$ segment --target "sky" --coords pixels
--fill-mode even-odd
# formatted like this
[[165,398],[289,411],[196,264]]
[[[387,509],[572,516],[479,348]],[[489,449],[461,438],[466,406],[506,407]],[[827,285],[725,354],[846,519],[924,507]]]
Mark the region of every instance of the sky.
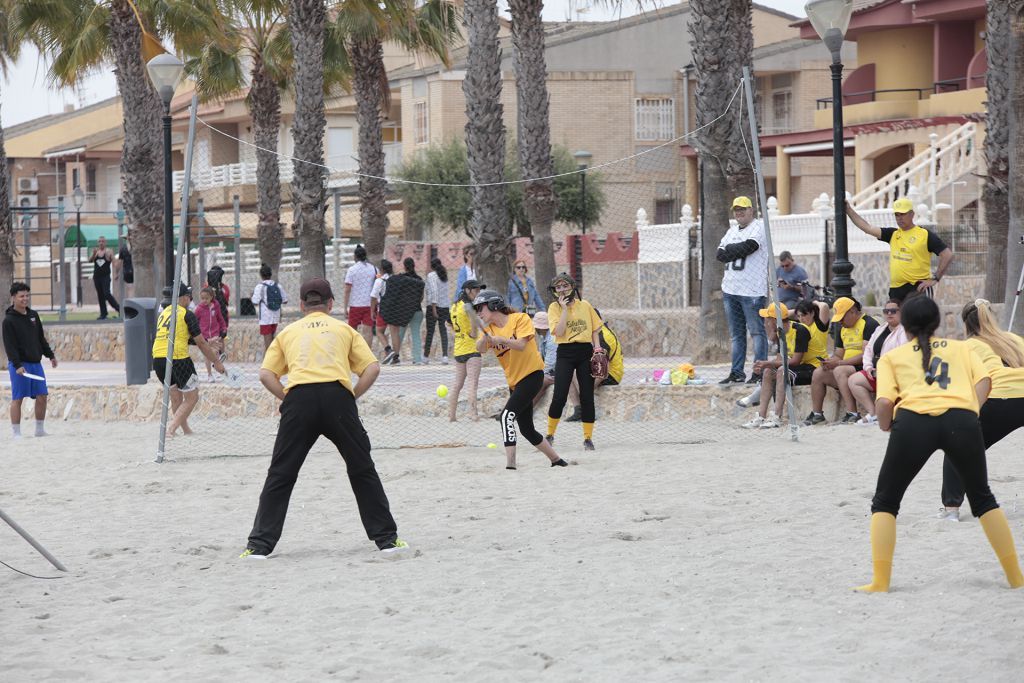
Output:
[[[47,79],[47,65],[33,48],[26,46],[21,57],[3,79],[0,121],[7,127],[49,114],[59,113],[70,105],[80,108],[113,96],[117,94],[114,76],[109,68],[85,78],[77,89],[53,89]],[[594,5],[593,0],[548,0],[543,15],[548,21],[581,20],[606,20],[634,15],[638,12],[635,0],[621,0],[621,14]],[[755,0],[758,4],[780,10],[799,17],[805,16],[803,9],[806,0]],[[675,3],[657,0],[658,6],[667,6]],[[589,10],[578,11],[574,8],[592,6]]]

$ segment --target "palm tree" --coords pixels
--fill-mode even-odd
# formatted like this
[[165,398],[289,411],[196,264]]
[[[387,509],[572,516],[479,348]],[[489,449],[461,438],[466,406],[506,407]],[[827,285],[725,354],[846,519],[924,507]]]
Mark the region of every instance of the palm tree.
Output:
[[324,55],[326,16],[325,0],[289,0],[289,17],[290,39],[295,62],[294,74],[295,108],[292,130],[295,158],[300,161],[294,165],[292,188],[294,211],[294,228],[300,251],[302,280],[325,275],[325,244],[326,236],[324,219],[325,201],[323,144],[326,121],[324,99]]
[[505,133],[501,95],[501,52],[498,41],[499,24],[496,0],[465,0],[463,21],[468,31],[468,49],[466,76],[463,82],[467,119],[465,134],[472,191],[473,218],[470,232],[477,249],[477,271],[484,281],[494,286],[500,286],[508,280],[512,241],[503,176],[505,152]]
[[[1009,186],[1008,213],[1008,227],[1012,227],[1007,236],[1012,235],[1012,239],[1008,239],[1005,252],[1006,270],[1003,299],[1006,303],[1006,320],[1008,325],[1010,307],[1016,304],[1017,290],[1024,262],[1024,191],[1019,180],[1024,177],[1024,0],[1011,0],[1008,4],[1010,12],[1010,56],[1009,71],[1010,77],[1008,97],[1009,145],[1008,178],[1019,179]],[[1014,333],[1024,334],[1024,312],[1018,310],[1014,320]],[[990,244],[990,256],[993,249]]]
[[983,148],[987,166],[982,193],[985,220],[989,233],[989,264],[985,285],[985,296],[991,301],[1002,301],[1006,277],[1006,254],[1009,214],[1009,162],[1008,158],[1009,138],[1009,88],[1011,77],[1011,3],[1004,0],[987,0],[986,36],[987,62],[986,87],[987,93],[986,134]]
[[544,0],[509,0],[508,4],[512,20],[513,61],[516,74],[517,104],[517,146],[522,172],[529,181],[525,183],[523,205],[532,230],[533,248],[537,282],[548,283],[556,274],[551,227],[557,208],[557,200],[552,183],[553,167],[550,140],[549,99],[546,83],[547,76],[542,15]]
[[[8,164],[4,144],[4,130],[0,123],[0,286],[6,287],[14,278],[15,238],[9,201],[10,197]],[[14,6],[13,0],[0,0],[0,74],[7,76],[9,64],[17,60],[20,49],[20,40],[15,36],[12,13]]]
[[[693,141],[703,166],[703,196],[707,199],[702,207],[703,257],[703,275],[701,285],[701,336],[706,345],[697,353],[702,362],[726,356],[729,337],[720,290],[724,266],[715,259],[718,244],[729,227],[730,199],[738,194],[751,195],[754,184],[753,172],[748,163],[740,127],[745,120],[730,114],[702,131]],[[725,111],[741,80],[742,68],[752,63],[752,6],[750,0],[691,0],[689,27],[696,77],[696,121],[698,128],[708,124]]]
[[152,36],[172,36],[178,48],[187,52],[200,50],[200,45],[219,37],[222,21],[212,0],[139,0],[133,4],[130,0],[21,0],[18,4],[18,29],[49,53],[52,60],[49,77],[57,85],[72,86],[86,73],[107,64],[113,65],[124,114],[124,139],[120,172],[124,180],[123,197],[136,268],[136,286],[140,293],[157,293],[159,286],[155,265],[162,254],[163,181],[161,120],[163,105],[148,76],[143,53],[144,27],[151,47]]
[[418,9],[412,0],[346,0],[340,4],[335,28],[345,41],[353,73],[353,90],[359,134],[359,185],[362,237],[370,260],[375,261],[383,256],[386,235],[389,223],[386,201],[387,192],[386,169],[381,125],[390,108],[390,90],[383,58],[383,43],[388,40],[394,40],[408,49],[436,55],[448,66],[448,48],[458,34],[452,0],[429,0]]

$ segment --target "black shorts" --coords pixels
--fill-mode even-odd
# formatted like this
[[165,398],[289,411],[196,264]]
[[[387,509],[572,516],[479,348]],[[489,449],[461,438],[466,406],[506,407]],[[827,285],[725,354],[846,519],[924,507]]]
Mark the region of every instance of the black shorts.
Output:
[[[917,292],[917,288],[920,283],[907,283],[899,287],[891,287],[889,290],[889,298],[901,303],[910,295]],[[931,287],[924,289],[923,294],[929,298],[934,298],[934,291]]]
[[[177,359],[173,361],[171,375],[171,386],[177,388],[183,392],[197,390],[199,381],[194,364],[191,358],[184,359]],[[166,358],[155,358],[153,361],[153,369],[162,384],[165,380]]]
[[790,366],[789,368],[792,386],[803,386],[812,384],[812,377],[815,367],[809,364],[799,364],[801,365]]
[[454,360],[458,363],[467,363],[470,359],[475,358],[481,358],[481,353],[477,352],[467,354],[457,355],[454,356]]
[[619,385],[619,381],[615,379],[608,375],[598,386],[614,386]]

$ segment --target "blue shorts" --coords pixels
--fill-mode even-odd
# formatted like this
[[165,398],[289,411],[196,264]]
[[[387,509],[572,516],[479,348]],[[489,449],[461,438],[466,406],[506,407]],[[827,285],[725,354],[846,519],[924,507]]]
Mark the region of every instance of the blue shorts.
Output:
[[[29,379],[17,373],[13,363],[9,362],[8,366],[12,390],[12,399],[16,401],[28,397],[33,399],[40,395],[48,395],[47,385],[45,381]],[[23,362],[22,366],[26,372],[40,376],[45,377],[42,363],[35,363]]]

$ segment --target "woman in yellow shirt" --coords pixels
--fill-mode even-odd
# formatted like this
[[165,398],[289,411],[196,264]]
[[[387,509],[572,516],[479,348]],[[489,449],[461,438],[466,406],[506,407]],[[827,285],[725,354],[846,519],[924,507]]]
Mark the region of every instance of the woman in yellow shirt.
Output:
[[[968,338],[966,342],[981,360],[992,380],[992,390],[980,413],[980,422],[986,450],[1012,432],[1024,426],[1024,341],[1017,335],[1002,331],[991,311],[989,302],[982,298],[963,306],[962,315]],[[948,455],[944,460],[943,471],[942,500],[944,507],[938,517],[951,521],[959,521],[959,509],[964,499],[964,485]]]
[[516,423],[521,435],[551,460],[551,467],[567,465],[535,428],[533,422],[533,400],[543,386],[544,364],[534,339],[535,331],[529,315],[511,311],[502,296],[495,290],[485,290],[475,297],[472,305],[484,324],[483,333],[476,342],[477,351],[493,350],[505,373],[511,394],[500,415],[507,461],[506,469],[516,470]]
[[475,317],[471,315],[467,307],[471,307],[473,299],[486,285],[471,278],[463,284],[459,298],[450,309],[450,324],[453,330],[454,342],[453,354],[455,362],[455,375],[454,384],[449,394],[449,421],[456,421],[457,408],[460,392],[467,382],[469,414],[470,420],[475,421],[479,420],[477,406],[477,391],[481,367],[481,355],[476,348],[476,339],[479,333]]
[[590,373],[590,361],[593,353],[604,353],[600,338],[600,330],[603,324],[593,307],[579,296],[578,288],[572,277],[563,273],[553,279],[549,288],[557,300],[549,306],[548,316],[557,345],[554,391],[548,414],[548,441],[552,442],[568,397],[573,375],[575,373],[580,393],[581,416],[583,425],[584,449],[588,451],[595,450],[592,438],[595,419],[594,383]]
[[989,488],[983,438],[977,415],[990,390],[991,382],[982,363],[965,342],[932,337],[940,322],[940,310],[933,300],[923,296],[907,298],[902,309],[902,322],[909,338],[916,340],[899,347],[882,356],[877,367],[876,412],[880,428],[891,433],[872,501],[871,535],[873,578],[871,583],[856,589],[865,592],[887,592],[890,584],[896,532],[896,519],[903,496],[913,479],[936,450],[943,449],[963,478],[973,514],[978,518],[1002,566],[1011,588],[1020,588],[1024,584],[1011,532],[1005,516]]

